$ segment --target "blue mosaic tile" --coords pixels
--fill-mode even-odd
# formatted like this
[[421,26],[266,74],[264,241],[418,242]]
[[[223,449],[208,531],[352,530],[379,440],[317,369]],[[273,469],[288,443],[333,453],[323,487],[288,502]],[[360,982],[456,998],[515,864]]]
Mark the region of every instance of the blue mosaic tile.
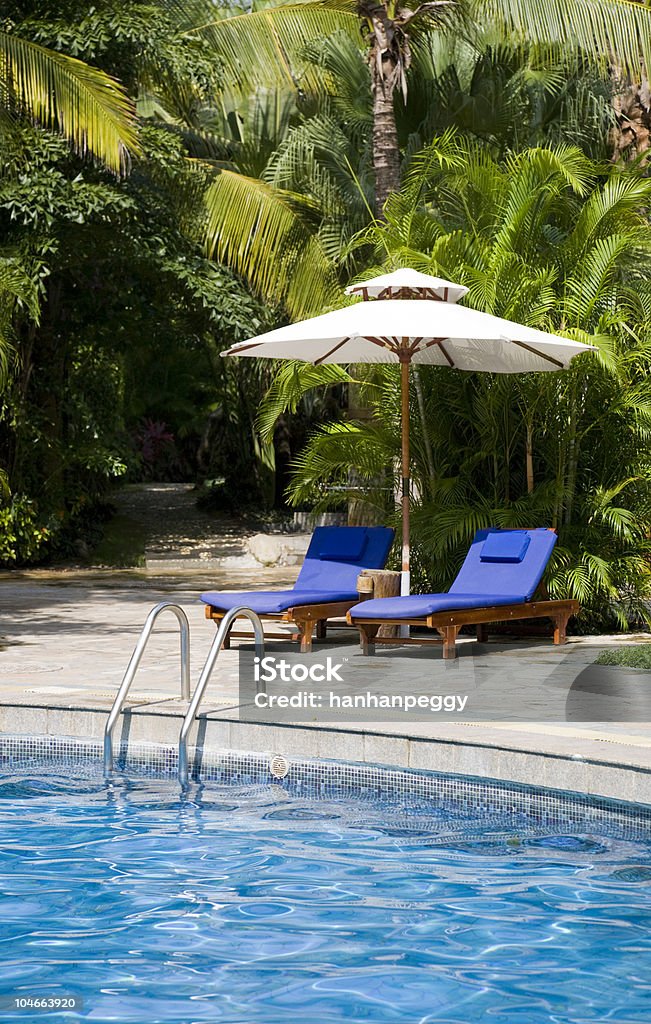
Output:
[[[212,751],[193,752],[193,780],[244,787],[277,785],[306,799],[353,799],[357,801],[384,801],[430,811],[449,809],[460,815],[476,818],[478,811],[488,819],[521,819],[524,824],[576,832],[596,832],[628,838],[648,838],[651,834],[651,806],[631,804],[583,794],[548,790],[526,785],[449,774],[325,760],[287,759],[287,774],[281,779],[275,778],[271,770],[272,755],[266,752]],[[46,736],[0,736],[0,772],[36,768],[49,764],[70,768],[96,766],[101,773],[102,745],[96,742]],[[175,747],[132,742],[126,751],[116,752],[116,772],[137,776],[168,778],[177,775],[178,753]]]

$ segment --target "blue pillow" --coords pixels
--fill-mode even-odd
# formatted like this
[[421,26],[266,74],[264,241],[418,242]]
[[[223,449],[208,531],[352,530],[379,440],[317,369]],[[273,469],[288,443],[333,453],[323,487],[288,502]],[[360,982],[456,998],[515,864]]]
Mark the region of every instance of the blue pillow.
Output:
[[360,559],[366,546],[368,537],[365,527],[337,527],[324,530],[320,541],[319,560],[356,562]]
[[480,557],[481,562],[498,563],[518,563],[523,560],[530,542],[530,537],[526,532],[504,531],[495,531],[488,534],[482,546]]

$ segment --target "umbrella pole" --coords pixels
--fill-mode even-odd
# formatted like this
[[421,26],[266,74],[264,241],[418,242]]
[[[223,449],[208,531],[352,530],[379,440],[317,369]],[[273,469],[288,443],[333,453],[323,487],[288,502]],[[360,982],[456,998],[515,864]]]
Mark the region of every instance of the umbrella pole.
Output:
[[410,452],[409,435],[410,431],[409,416],[409,363],[406,359],[401,364],[402,448],[402,462],[401,466],[402,486],[402,554],[401,594],[410,594],[410,525],[409,521],[410,509]]

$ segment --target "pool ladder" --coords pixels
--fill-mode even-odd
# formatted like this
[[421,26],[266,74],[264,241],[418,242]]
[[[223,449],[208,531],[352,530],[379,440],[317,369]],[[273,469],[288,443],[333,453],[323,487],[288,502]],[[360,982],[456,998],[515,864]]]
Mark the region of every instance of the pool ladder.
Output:
[[260,658],[264,656],[264,636],[262,624],[257,614],[249,608],[239,607],[229,610],[221,621],[192,696],[190,685],[190,636],[188,619],[182,608],[173,602],[161,602],[151,610],[146,620],[108,717],[104,733],[104,770],[106,775],[112,771],[114,762],[113,745],[113,734],[117,723],[156,621],[161,613],[168,610],[174,614],[179,624],[180,640],[180,663],[181,699],[189,702],[179,736],[178,777],[182,785],[186,785],[189,777],[188,750],[188,737],[219,655],[233,621],[241,617],[248,618],[254,628],[255,654]]

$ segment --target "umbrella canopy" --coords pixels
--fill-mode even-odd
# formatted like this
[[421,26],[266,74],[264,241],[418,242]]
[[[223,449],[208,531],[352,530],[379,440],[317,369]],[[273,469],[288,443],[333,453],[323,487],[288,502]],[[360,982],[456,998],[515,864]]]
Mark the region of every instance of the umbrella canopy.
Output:
[[336,363],[410,362],[453,367],[461,370],[504,373],[515,373],[558,370],[567,367],[574,356],[589,351],[591,347],[449,302],[414,299],[379,299],[345,307],[320,316],[271,331],[235,345],[222,354],[270,358],[297,359],[315,364]]
[[436,299],[448,302],[456,302],[466,294],[468,289],[464,286],[408,268],[402,268],[394,272],[376,277],[364,282],[355,283],[344,290],[348,295],[361,295],[365,300],[371,297],[380,299],[391,298],[413,298]]
[[456,304],[467,291],[463,286],[406,269],[351,286],[347,291],[360,293],[366,299],[381,297],[344,307],[314,318],[274,330],[235,345],[221,354],[259,358],[295,359],[318,365],[326,363],[399,363],[401,367],[402,425],[402,545],[403,593],[409,593],[409,514],[410,506],[409,431],[409,367],[411,363],[444,366],[467,371],[514,373],[555,371],[566,368],[574,357],[595,348]]

